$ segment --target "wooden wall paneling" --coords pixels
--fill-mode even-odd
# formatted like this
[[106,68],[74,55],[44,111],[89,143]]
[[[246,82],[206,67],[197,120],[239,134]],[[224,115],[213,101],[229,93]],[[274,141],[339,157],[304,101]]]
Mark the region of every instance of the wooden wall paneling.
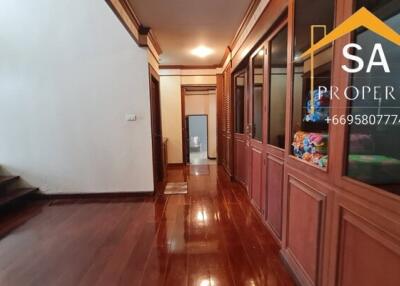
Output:
[[182,143],[182,161],[184,165],[191,163],[187,161],[188,153],[187,139],[188,133],[188,126],[186,126],[186,118],[185,101],[186,97],[185,92],[185,87],[181,85],[181,120],[182,132],[181,130],[182,139],[181,137]]
[[[330,143],[328,172],[290,156],[292,132],[291,134],[292,97],[294,25],[294,0],[289,0],[288,19],[288,71],[286,109],[286,149],[280,153],[275,148],[256,149],[251,140],[246,143],[249,151],[248,184],[252,199],[257,208],[261,210],[262,195],[259,177],[265,171],[267,194],[269,198],[266,202],[267,224],[275,234],[279,231],[279,217],[274,209],[279,203],[278,189],[279,179],[283,170],[282,236],[282,254],[286,262],[302,285],[380,285],[398,285],[399,245],[400,229],[399,225],[400,207],[400,198],[359,182],[343,177],[346,142],[346,128],[330,126]],[[272,1],[233,60],[233,67],[237,66],[245,56],[244,49],[253,50],[262,37],[269,28],[273,26],[277,15],[283,14],[286,1]],[[350,40],[350,36],[345,36],[334,43],[334,60],[332,73],[333,84],[342,88],[348,84],[348,77],[340,73],[340,67],[343,62],[341,55],[341,47]],[[351,1],[337,0],[336,13],[336,24],[350,15]],[[334,99],[332,103],[332,114],[344,114],[347,102]],[[261,166],[263,158],[267,158],[267,168],[263,170]],[[251,119],[250,100],[247,118]],[[249,83],[248,88],[250,95],[251,87]],[[249,81],[251,77],[250,68]]]
[[[247,171],[246,167],[247,161],[247,149],[246,145],[247,137],[247,121],[246,117],[247,113],[246,111],[247,105],[246,100],[247,102],[247,70],[246,69],[236,72],[232,77],[232,116],[233,143],[234,154],[233,155],[233,171],[235,180],[239,181],[247,190]],[[236,81],[238,76],[244,77],[243,100],[243,133],[236,133],[236,107],[238,103],[236,101]]]
[[[262,128],[262,141],[253,138],[254,127],[253,126],[253,116],[254,112],[253,107],[253,59],[257,55],[260,50],[264,50],[264,43],[256,49],[250,57],[249,70],[249,92],[250,97],[249,102],[249,116],[250,126],[249,130],[250,164],[250,171],[249,182],[251,198],[253,203],[263,216],[265,215],[265,178],[265,143],[264,139],[265,135],[265,114],[264,116],[265,108],[265,84],[263,87],[263,102],[262,111],[263,115]],[[264,84],[265,82],[265,72],[264,74]]]
[[270,73],[271,41],[287,24],[287,18],[285,17],[277,21],[273,30],[268,36],[263,45],[266,47],[264,67],[265,67],[264,78],[265,85],[264,100],[265,104],[264,109],[264,134],[263,134],[265,145],[264,184],[263,182],[265,210],[266,208],[265,218],[273,234],[280,243],[281,236],[282,208],[283,184],[284,154],[284,150],[268,144],[268,137],[270,125],[269,123],[270,111]]
[[251,197],[253,202],[259,211],[263,214],[263,191],[262,187],[263,183],[263,171],[264,153],[259,149],[261,148],[256,148],[252,147],[251,156],[251,162],[252,166],[251,167],[252,171],[251,176]]
[[326,257],[326,244],[325,239],[329,233],[327,216],[329,215],[328,202],[328,197],[332,197],[332,192],[331,187],[311,177],[303,172],[287,166],[286,165],[285,169],[284,210],[283,234],[282,247],[281,251],[284,258],[296,277],[302,285],[321,285]]
[[222,74],[217,74],[216,78],[217,80],[216,84],[217,94],[217,159],[218,165],[222,165],[223,159],[223,105],[224,83],[224,75]]
[[233,173],[233,126],[232,122],[233,108],[232,94],[231,83],[232,85],[231,78],[231,69],[229,65],[228,65],[224,72],[224,89],[223,120],[223,130],[225,134],[225,139],[223,148],[224,156],[223,165],[227,173],[232,177]]
[[240,182],[243,186],[246,186],[246,160],[247,162],[246,153],[246,141],[244,137],[245,136],[239,136],[243,134],[235,134],[234,137],[234,174],[235,179]]
[[250,111],[251,105],[251,89],[250,70],[249,65],[247,65],[246,82],[247,85],[246,90],[246,144],[246,170],[247,170],[246,174],[247,192],[250,197],[251,193],[251,148],[250,144],[251,140],[251,109]]
[[332,239],[330,247],[331,251],[329,267],[329,286],[339,285],[344,286],[361,285],[365,286],[382,285],[388,286],[399,285],[400,279],[400,216],[384,209],[377,208],[371,203],[364,204],[359,202],[359,199],[350,194],[344,193],[338,188],[334,208],[334,213]]
[[227,113],[226,114],[227,106],[227,102],[226,97],[227,99],[226,80],[226,74],[224,71],[224,84],[223,103],[223,108],[222,112],[223,116],[222,118],[223,120],[222,125],[223,123],[223,166],[226,171],[227,157]]
[[233,105],[233,98],[232,77],[232,70],[229,66],[228,71],[228,83],[227,81],[229,91],[228,96],[228,115],[229,121],[228,119],[229,125],[228,124],[229,140],[229,156],[228,167],[232,178],[233,173],[234,165],[233,159],[234,157],[233,151],[234,153],[233,146],[234,132],[233,111],[234,106]]
[[[332,174],[332,183],[345,190],[359,196],[363,199],[390,210],[400,215],[400,196],[383,191],[375,187],[350,178],[345,176],[346,170],[346,163],[348,140],[348,126],[342,125],[338,125],[330,129],[331,141],[336,142],[330,148],[332,156],[329,157],[329,169]],[[345,45],[351,42],[351,34],[348,34],[335,41],[334,50],[333,80],[333,85],[338,86],[339,91],[343,91],[346,87],[351,85],[350,78],[341,68],[342,65],[349,65],[348,61],[342,56],[342,50]],[[338,0],[337,5],[336,22],[340,23],[352,15],[353,11],[353,5],[352,1]],[[348,108],[350,103],[346,100],[334,98],[331,103],[332,107],[332,113],[339,116],[343,115],[347,115]]]
[[267,174],[266,193],[268,197],[266,201],[267,206],[266,209],[266,216],[267,222],[272,230],[274,235],[280,240],[282,236],[282,214],[283,192],[283,181],[284,163],[282,159],[271,154],[267,153],[267,157],[266,168]]

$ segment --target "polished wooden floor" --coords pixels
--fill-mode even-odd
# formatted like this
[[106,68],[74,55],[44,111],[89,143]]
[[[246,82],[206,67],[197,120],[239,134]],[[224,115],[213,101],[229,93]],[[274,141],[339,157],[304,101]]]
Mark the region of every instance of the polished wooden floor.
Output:
[[215,166],[194,166],[190,168],[169,170],[168,181],[188,181],[189,190],[187,195],[159,196],[155,198],[62,200],[50,201],[39,201],[14,211],[3,213],[0,219],[0,285],[14,286],[29,285],[51,286],[100,285],[191,285],[206,286],[229,285],[294,285],[280,259],[278,247],[251,206],[242,188],[230,182],[222,170]]

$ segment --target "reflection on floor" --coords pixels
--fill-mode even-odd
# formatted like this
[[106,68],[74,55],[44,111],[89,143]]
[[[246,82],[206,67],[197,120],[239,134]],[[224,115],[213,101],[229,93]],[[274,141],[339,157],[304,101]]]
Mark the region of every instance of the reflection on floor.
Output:
[[177,182],[188,181],[188,195],[162,195],[154,197],[108,199],[88,199],[45,201],[0,215],[0,284],[9,286],[30,285],[170,285],[176,286],[183,285],[215,286],[222,285],[294,285],[280,259],[278,247],[247,199],[246,193],[240,186],[231,182],[222,169],[216,166],[189,166],[168,170],[168,181]]
[[214,160],[208,159],[207,152],[208,151],[198,152],[192,152],[194,151],[190,152],[190,164],[195,165],[216,165],[216,160]]

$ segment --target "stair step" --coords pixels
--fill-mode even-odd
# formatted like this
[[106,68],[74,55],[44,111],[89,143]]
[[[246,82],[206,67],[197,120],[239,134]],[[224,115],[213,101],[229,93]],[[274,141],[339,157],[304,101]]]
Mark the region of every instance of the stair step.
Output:
[[39,190],[36,188],[17,188],[19,189],[15,189],[7,191],[0,195],[0,206],[2,206],[13,201],[21,198],[25,196],[33,193]]
[[20,178],[18,177],[20,176],[0,176],[0,187],[2,187]]

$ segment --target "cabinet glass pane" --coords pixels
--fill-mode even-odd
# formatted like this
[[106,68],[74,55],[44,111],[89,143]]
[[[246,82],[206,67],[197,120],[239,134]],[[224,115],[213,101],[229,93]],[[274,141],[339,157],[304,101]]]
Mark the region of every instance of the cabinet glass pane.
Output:
[[[354,119],[361,118],[361,124],[349,124],[347,167],[347,176],[391,192],[400,195],[400,123],[400,47],[366,29],[360,29],[355,32],[354,42],[361,46],[363,50],[358,50],[353,53],[364,60],[365,65],[362,70],[351,75],[351,82],[352,90],[365,90],[364,99],[360,96],[356,99],[350,101],[351,108],[349,113]],[[399,0],[391,1],[367,1],[357,1],[357,9],[365,7],[399,34],[400,32],[400,4]],[[367,72],[369,62],[376,43],[380,43],[390,71],[386,73],[382,66],[374,66]],[[387,88],[392,89],[393,86],[393,97],[386,93]],[[375,95],[367,90],[378,91]],[[375,60],[380,61],[377,55]],[[354,91],[351,98],[354,98]]]
[[263,107],[263,89],[264,67],[264,49],[262,49],[252,58],[252,65],[253,73],[252,71],[253,78],[252,82],[253,84],[252,93],[253,91],[252,98],[252,108],[253,106],[252,113],[252,126],[253,128],[252,137],[257,140],[262,141],[262,137]]
[[245,73],[241,73],[235,77],[235,97],[234,101],[235,107],[235,133],[244,133],[244,103],[245,95],[244,97],[245,91]]
[[[309,49],[311,45],[312,34],[313,36],[313,43],[316,43],[332,30],[334,21],[334,0],[314,1],[316,0],[295,0],[294,44],[293,65],[294,70],[293,83],[292,137],[292,154],[299,158],[322,168],[326,168],[328,160],[328,125],[326,122],[329,112],[330,98],[329,92],[324,92],[324,87],[329,91],[331,83],[331,69],[333,53],[332,49],[332,45],[328,45],[314,53],[313,56],[302,57],[303,53]],[[312,11],[318,11],[314,14]]]
[[285,137],[285,113],[287,69],[287,28],[284,28],[273,38],[270,45],[271,49],[270,56],[270,67],[269,80],[270,84],[269,105],[269,129],[268,143],[280,148],[284,148]]

